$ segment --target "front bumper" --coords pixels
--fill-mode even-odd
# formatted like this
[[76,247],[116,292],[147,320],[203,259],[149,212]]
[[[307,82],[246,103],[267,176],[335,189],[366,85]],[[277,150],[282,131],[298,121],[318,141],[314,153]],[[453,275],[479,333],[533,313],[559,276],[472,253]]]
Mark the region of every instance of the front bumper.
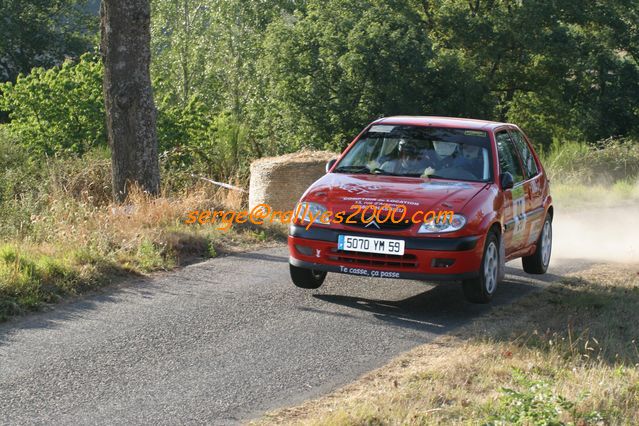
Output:
[[[311,269],[371,277],[439,281],[453,281],[478,277],[483,251],[485,236],[470,236],[455,238],[433,237],[405,237],[312,227],[307,230],[301,226],[292,225],[288,241],[291,265]],[[351,235],[380,238],[401,239],[405,241],[405,252],[403,256],[373,254],[341,251],[337,250],[338,235]]]

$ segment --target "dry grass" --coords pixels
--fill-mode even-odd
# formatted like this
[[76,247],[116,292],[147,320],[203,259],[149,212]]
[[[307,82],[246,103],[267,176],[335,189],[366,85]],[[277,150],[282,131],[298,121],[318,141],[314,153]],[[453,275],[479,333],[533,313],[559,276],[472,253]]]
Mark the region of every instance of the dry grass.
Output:
[[576,142],[562,142],[556,141],[549,150],[542,155],[542,161],[551,179],[571,184],[600,185],[609,186],[618,181],[629,180],[635,181],[639,176],[639,145],[633,139],[610,139],[599,141],[595,146]]
[[632,424],[639,416],[639,354],[636,340],[639,336],[639,265],[597,267],[564,280],[509,306],[497,310],[457,333],[419,347],[399,357],[388,365],[325,397],[268,414],[258,423],[329,425],[396,424]]
[[99,187],[89,191],[78,191],[74,181],[68,181],[64,184],[56,183],[40,204],[45,206],[31,216],[27,232],[0,245],[0,319],[42,307],[42,305],[115,281],[132,274],[143,274],[159,270],[166,270],[200,259],[272,244],[286,234],[284,229],[235,225],[230,231],[224,232],[211,225],[185,225],[187,211],[206,208],[222,210],[239,209],[246,200],[235,192],[217,188],[205,183],[199,184],[176,196],[149,197],[134,189],[126,205],[116,205],[104,202],[108,198]]

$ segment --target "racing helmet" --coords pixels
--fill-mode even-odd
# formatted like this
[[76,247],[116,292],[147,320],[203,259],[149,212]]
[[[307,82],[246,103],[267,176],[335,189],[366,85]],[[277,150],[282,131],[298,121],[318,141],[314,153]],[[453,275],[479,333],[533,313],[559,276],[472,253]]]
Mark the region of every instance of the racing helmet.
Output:
[[417,157],[419,153],[419,149],[416,144],[412,142],[406,138],[400,138],[398,150],[401,155],[405,155],[412,158]]
[[470,160],[479,159],[481,149],[479,146],[470,144],[461,144],[461,149],[463,157]]

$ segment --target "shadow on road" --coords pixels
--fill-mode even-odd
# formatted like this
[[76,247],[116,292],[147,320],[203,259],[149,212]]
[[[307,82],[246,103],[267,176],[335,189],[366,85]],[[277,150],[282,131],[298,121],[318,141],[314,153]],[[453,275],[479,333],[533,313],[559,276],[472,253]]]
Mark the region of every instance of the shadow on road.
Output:
[[487,305],[473,304],[465,301],[460,283],[443,283],[430,288],[425,291],[400,300],[375,299],[364,297],[339,294],[313,294],[314,298],[326,302],[343,306],[350,309],[369,312],[378,320],[387,322],[399,327],[428,331],[438,333],[444,333],[497,307],[510,304],[532,292],[540,290],[550,283],[560,280],[561,276],[550,273],[538,276],[531,276],[516,268],[507,267],[507,275],[505,281],[501,283],[493,301]]

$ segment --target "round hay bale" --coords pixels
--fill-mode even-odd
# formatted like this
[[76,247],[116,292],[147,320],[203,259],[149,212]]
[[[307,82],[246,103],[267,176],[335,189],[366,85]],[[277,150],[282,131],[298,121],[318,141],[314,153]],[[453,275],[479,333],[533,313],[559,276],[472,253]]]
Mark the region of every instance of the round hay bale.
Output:
[[250,168],[249,209],[253,209],[255,206],[265,203],[269,205],[275,210],[292,210],[303,193],[312,183],[325,174],[325,165],[330,159],[337,158],[339,154],[326,151],[301,151],[301,152],[275,157],[262,158],[252,163]]

